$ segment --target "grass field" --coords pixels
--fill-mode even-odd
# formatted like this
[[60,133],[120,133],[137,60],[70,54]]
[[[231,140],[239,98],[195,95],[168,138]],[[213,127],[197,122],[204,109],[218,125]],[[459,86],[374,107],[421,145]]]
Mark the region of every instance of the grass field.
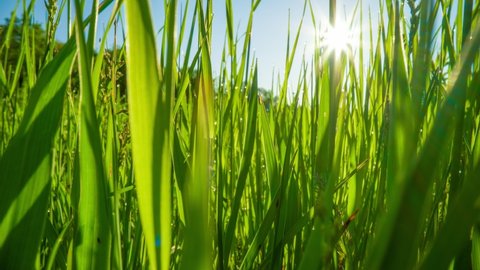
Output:
[[[259,90],[257,64],[250,47],[256,8],[262,4],[260,0],[244,1],[252,7],[245,29],[236,29],[232,0],[224,0],[227,23],[225,33],[212,32],[212,0],[184,1],[193,13],[180,9],[178,0],[165,0],[162,29],[154,29],[148,0],[93,0],[92,6],[84,6],[83,0],[47,0],[46,47],[39,52],[29,18],[34,12],[34,4],[19,0],[11,18],[24,14],[18,25],[13,18],[0,32],[0,269],[346,269],[480,269],[480,2],[475,0],[381,1],[378,23],[358,9],[355,16],[371,27],[357,36],[359,47],[349,46],[335,55],[330,49],[324,32],[317,31],[315,55],[302,55],[297,48],[300,29],[287,29],[284,73],[267,94]],[[226,35],[219,75],[213,76],[211,45],[212,35]],[[62,13],[69,13],[70,37],[62,46],[55,45],[54,36]],[[97,34],[98,16],[108,7],[114,7],[104,33]],[[303,20],[319,25],[319,19],[306,0]],[[330,11],[330,24],[335,25],[335,0],[323,3]],[[300,74],[290,75],[294,59],[303,59]],[[105,42],[108,31],[118,33],[111,49]],[[121,23],[125,28],[126,42],[117,29]],[[16,31],[22,37],[13,45]]]

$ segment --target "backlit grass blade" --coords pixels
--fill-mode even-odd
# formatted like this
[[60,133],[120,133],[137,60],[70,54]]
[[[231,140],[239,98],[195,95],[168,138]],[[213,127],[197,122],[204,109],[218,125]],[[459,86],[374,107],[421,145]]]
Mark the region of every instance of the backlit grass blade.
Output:
[[50,191],[51,155],[51,149],[54,136],[58,128],[63,106],[63,99],[75,53],[75,42],[72,38],[61,51],[42,71],[33,89],[24,117],[18,130],[0,159],[0,266],[10,269],[33,269],[35,263],[47,212],[47,204]]
[[209,196],[213,162],[213,158],[212,145],[214,133],[214,92],[210,51],[210,32],[208,27],[208,23],[211,18],[211,12],[212,2],[208,0],[206,12],[204,12],[201,2],[197,1],[197,9],[199,29],[201,41],[201,70],[199,76],[194,83],[193,87],[196,91],[197,95],[193,103],[192,128],[190,140],[190,145],[193,154],[191,170],[188,181],[185,187],[186,214],[185,243],[185,250],[182,260],[181,268],[186,269],[208,269],[211,265],[211,252],[210,248],[211,244],[211,235],[208,222],[210,213],[209,208]]
[[[193,129],[191,141],[191,146],[193,150],[192,168],[189,177],[188,181],[185,186],[186,225],[185,232],[185,250],[182,259],[181,267],[184,269],[208,269],[211,265],[210,251],[211,239],[211,233],[208,225],[209,209],[209,196],[212,162],[212,152],[210,131],[213,127],[210,123],[214,115],[210,113],[213,103],[211,83],[212,78],[208,76],[209,72],[200,75],[198,82],[198,97],[195,103],[192,126]],[[210,79],[210,83],[206,82]]]
[[171,110],[171,100],[176,73],[174,52],[176,49],[174,39],[176,1],[170,1],[166,8],[169,14],[167,19],[168,25],[166,25],[168,50],[167,64],[168,68],[165,75],[165,84],[160,84],[155,38],[148,0],[126,0],[127,29],[127,84],[129,91],[128,99],[133,159],[139,208],[145,240],[149,258],[150,269],[167,269],[171,266],[169,261],[171,240],[170,230],[171,210],[170,194],[171,178],[171,144],[170,140]]
[[[80,118],[79,135],[78,170],[79,174],[77,186],[78,203],[76,215],[74,243],[74,264],[77,269],[90,269],[101,268],[106,269],[110,267],[111,228],[107,194],[106,189],[107,185],[102,157],[102,149],[95,105],[91,74],[91,61],[93,54],[93,38],[88,45],[84,39],[81,2],[77,0],[75,4],[76,8],[76,39],[79,52],[78,57],[80,84],[80,95],[79,114]],[[95,32],[96,24],[91,24],[89,33]],[[92,4],[92,10],[96,10],[98,4],[96,0]]]

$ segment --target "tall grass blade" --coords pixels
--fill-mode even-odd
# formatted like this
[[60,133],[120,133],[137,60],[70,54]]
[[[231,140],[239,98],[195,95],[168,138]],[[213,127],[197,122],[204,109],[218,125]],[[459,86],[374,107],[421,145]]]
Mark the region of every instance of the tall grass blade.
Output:
[[19,128],[0,159],[0,265],[8,269],[32,269],[36,260],[47,213],[47,205],[50,191],[51,179],[51,151],[54,135],[58,129],[63,105],[63,99],[76,50],[75,42],[72,38],[60,52],[43,70],[37,80]]
[[[77,269],[110,268],[110,263],[111,230],[107,194],[107,185],[102,157],[102,149],[95,106],[95,102],[91,74],[91,60],[93,56],[94,39],[90,39],[88,45],[85,41],[82,22],[83,14],[80,1],[76,0],[75,4],[76,10],[76,26],[75,31],[78,50],[78,66],[80,81],[80,97],[79,112],[80,118],[79,135],[78,170],[79,174],[76,193],[78,197],[74,241],[74,262]],[[93,0],[92,9],[96,13],[98,2]],[[91,23],[89,33],[95,32],[96,25]]]
[[199,76],[194,83],[193,88],[198,93],[193,103],[192,128],[190,143],[193,155],[191,170],[188,181],[185,188],[186,214],[185,250],[182,260],[181,268],[185,269],[208,269],[211,265],[211,233],[209,229],[209,202],[210,182],[212,178],[213,159],[212,144],[214,133],[214,93],[210,49],[210,32],[208,27],[208,23],[211,19],[211,8],[212,2],[208,0],[206,12],[204,12],[201,2],[197,1],[198,24],[200,28],[201,68]]
[[[193,152],[192,168],[185,188],[186,214],[185,250],[182,259],[181,267],[184,269],[207,269],[211,267],[211,260],[210,256],[211,252],[211,233],[208,222],[209,212],[209,197],[212,162],[212,149],[211,145],[212,137],[209,131],[213,129],[213,124],[210,124],[212,117],[213,99],[212,95],[213,93],[211,72],[209,67],[204,66],[205,70],[200,76],[197,81],[198,96],[194,106],[194,117],[192,123],[193,133],[192,131],[191,145]],[[203,58],[201,59],[209,63],[208,59]],[[209,58],[208,51],[205,56]],[[205,46],[202,50],[208,50]]]
[[168,269],[170,265],[170,256],[171,234],[170,230],[171,210],[170,186],[171,180],[171,144],[170,140],[171,108],[171,100],[176,69],[174,52],[176,48],[174,42],[175,5],[177,1],[171,1],[167,7],[168,12],[166,30],[168,34],[168,52],[167,64],[168,68],[165,75],[165,84],[160,84],[160,75],[157,60],[156,45],[149,5],[147,0],[138,1],[130,0],[126,2],[127,30],[127,85],[130,92],[128,97],[133,159],[140,216],[149,258],[149,269]]

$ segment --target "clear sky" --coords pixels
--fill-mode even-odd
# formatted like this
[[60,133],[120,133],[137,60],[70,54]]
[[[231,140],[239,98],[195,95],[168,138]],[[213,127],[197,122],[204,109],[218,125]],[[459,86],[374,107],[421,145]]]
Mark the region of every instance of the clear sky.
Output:
[[[270,89],[272,78],[272,72],[275,72],[275,79],[279,73],[283,78],[287,43],[288,15],[290,11],[290,25],[293,36],[300,22],[303,9],[303,0],[262,0],[254,15],[251,50],[252,48],[259,65],[259,85]],[[212,62],[214,74],[218,74],[221,56],[226,33],[225,4],[223,0],[213,0],[214,15],[212,39]],[[314,48],[314,40],[313,25],[309,10],[307,10],[292,71],[291,81],[295,82],[298,76],[303,53],[304,50],[308,60]],[[250,0],[233,0],[235,29],[240,39],[245,32],[250,6]],[[367,29],[368,21],[368,11],[371,11],[375,29],[379,11],[378,0],[362,0],[362,6],[365,18],[362,25],[358,20],[358,11],[356,24],[358,31]],[[350,19],[358,0],[337,0],[337,20]],[[325,25],[328,21],[328,0],[311,0],[317,22]],[[163,0],[152,0],[151,5],[156,31],[163,25]],[[0,20],[8,18],[17,1],[13,0],[0,0]],[[47,14],[43,0],[36,0],[34,21],[42,23],[46,20]],[[66,41],[68,24],[67,26],[66,16],[63,16],[57,35],[57,40]],[[112,10],[108,10],[99,18],[98,29],[102,32]],[[189,9],[193,9],[195,1],[191,1]],[[179,9],[184,5],[185,1],[180,0]],[[90,7],[91,0],[87,0],[86,7]],[[20,11],[24,8],[20,5]],[[17,16],[22,13],[18,11]]]

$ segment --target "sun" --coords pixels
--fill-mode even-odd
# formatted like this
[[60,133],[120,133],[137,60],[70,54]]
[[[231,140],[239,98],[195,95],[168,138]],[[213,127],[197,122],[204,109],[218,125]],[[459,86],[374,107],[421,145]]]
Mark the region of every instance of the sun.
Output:
[[351,53],[356,45],[358,40],[356,31],[348,27],[345,23],[341,22],[337,22],[335,26],[329,25],[324,31],[321,38],[322,42],[321,43],[322,47],[326,49],[326,53],[329,55],[333,53],[337,59],[342,53]]

